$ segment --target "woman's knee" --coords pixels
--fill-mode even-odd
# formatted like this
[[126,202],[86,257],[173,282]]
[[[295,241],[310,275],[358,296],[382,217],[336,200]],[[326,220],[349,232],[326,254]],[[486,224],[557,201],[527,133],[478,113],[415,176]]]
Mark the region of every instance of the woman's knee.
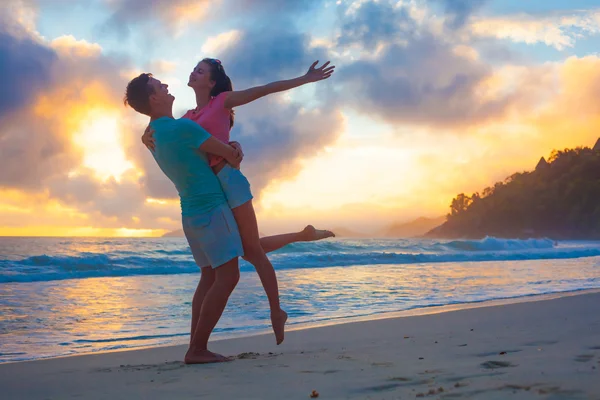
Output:
[[260,242],[256,242],[258,243],[244,246],[244,254],[243,259],[253,264],[258,262],[259,263],[266,259],[266,255],[263,249],[260,245]]

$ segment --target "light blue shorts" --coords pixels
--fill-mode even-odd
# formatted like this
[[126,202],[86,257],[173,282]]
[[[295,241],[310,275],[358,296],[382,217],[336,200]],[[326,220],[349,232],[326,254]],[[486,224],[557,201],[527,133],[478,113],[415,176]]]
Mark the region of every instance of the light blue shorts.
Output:
[[216,174],[221,184],[222,189],[227,199],[230,208],[233,209],[238,207],[253,199],[253,196],[251,192],[249,181],[247,179],[239,169],[234,169],[228,164],[223,167],[223,169]]
[[242,243],[237,225],[230,208],[226,203],[206,213],[202,214],[182,217],[182,221],[183,229],[193,255],[195,261],[200,268],[209,266],[216,268],[235,258],[240,257],[244,255]]

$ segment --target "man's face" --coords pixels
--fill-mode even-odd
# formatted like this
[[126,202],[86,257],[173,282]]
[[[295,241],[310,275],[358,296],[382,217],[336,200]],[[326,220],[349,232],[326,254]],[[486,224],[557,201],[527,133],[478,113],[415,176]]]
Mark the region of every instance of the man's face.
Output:
[[169,93],[168,89],[168,85],[163,83],[159,80],[151,77],[148,83],[153,89],[154,93],[150,96],[150,100],[151,106],[158,107],[171,106],[174,100],[174,96]]

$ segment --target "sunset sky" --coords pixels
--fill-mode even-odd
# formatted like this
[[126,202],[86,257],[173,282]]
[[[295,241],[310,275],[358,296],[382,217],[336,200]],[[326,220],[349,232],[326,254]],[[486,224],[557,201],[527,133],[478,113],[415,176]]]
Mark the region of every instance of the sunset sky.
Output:
[[156,236],[181,227],[177,194],[139,139],[149,120],[124,107],[122,99],[127,82],[141,72],[151,72],[168,85],[175,96],[175,118],[196,105],[192,90],[185,85],[190,71],[202,57],[219,57],[237,89],[302,75],[314,60],[331,60],[337,67],[332,79],[258,101],[238,109],[232,137],[242,143],[246,157],[242,166],[253,187],[261,232],[270,233],[301,228],[307,223],[329,228],[341,227],[374,232],[386,225],[425,216],[435,217],[446,214],[456,193],[480,191],[515,172],[533,169],[541,155],[547,157],[553,149],[592,145],[600,135],[600,7],[597,0],[430,0],[426,1],[346,0],[5,0],[0,6],[0,69],[4,83],[0,95],[0,235]]

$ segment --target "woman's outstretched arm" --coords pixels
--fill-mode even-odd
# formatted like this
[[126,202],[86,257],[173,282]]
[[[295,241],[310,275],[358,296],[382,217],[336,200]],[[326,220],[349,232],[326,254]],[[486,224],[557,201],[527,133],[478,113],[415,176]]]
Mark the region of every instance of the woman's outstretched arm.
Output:
[[319,68],[315,68],[319,61],[315,61],[310,67],[308,71],[305,75],[292,79],[273,82],[262,86],[255,87],[240,91],[233,91],[228,93],[224,101],[224,106],[229,109],[249,103],[267,95],[292,89],[308,83],[315,82],[329,78],[334,72],[335,66],[327,66],[331,63],[329,61],[325,63]]

